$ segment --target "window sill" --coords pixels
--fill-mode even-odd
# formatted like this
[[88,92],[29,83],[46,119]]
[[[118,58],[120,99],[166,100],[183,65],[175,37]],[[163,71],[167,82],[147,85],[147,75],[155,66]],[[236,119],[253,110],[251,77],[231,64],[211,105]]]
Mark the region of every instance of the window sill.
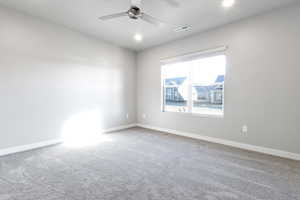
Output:
[[213,118],[222,119],[224,118],[224,114],[207,114],[201,113],[203,114],[199,113],[189,113],[181,112],[165,111],[160,111],[163,113],[169,113],[183,115],[196,117],[203,118]]

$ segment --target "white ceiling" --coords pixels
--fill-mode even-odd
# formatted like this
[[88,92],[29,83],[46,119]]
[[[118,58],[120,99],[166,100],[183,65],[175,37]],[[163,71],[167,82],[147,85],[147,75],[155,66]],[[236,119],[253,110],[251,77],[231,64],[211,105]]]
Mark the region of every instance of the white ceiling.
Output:
[[[134,21],[126,17],[109,21],[102,21],[97,18],[103,15],[129,10],[130,4],[130,0],[0,0],[0,4],[55,22],[79,31],[134,50],[139,50],[191,35],[214,27],[229,23],[247,17],[255,15],[299,1],[300,0],[236,0],[236,4],[232,8],[226,9],[221,6],[222,0],[177,0],[180,4],[179,8],[172,6],[162,0],[143,0],[142,4],[142,8],[145,12],[172,24],[184,25],[187,24],[192,26],[192,30],[185,32],[175,33],[172,26],[156,27],[142,21]],[[143,41],[139,43],[133,40],[133,35],[138,32],[145,36]]]

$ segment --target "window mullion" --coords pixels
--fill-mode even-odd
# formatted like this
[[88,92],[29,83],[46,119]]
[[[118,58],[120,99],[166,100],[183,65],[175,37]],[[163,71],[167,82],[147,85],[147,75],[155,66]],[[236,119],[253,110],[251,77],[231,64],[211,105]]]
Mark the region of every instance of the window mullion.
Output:
[[192,71],[191,73],[192,69],[192,66],[189,66],[188,69],[189,70],[188,75],[188,113],[192,113]]

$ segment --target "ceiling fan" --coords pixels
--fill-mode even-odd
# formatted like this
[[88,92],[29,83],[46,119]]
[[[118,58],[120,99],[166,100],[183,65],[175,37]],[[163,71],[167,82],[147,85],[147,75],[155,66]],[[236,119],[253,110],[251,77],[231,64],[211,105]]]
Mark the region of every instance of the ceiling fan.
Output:
[[[113,14],[100,17],[98,18],[105,21],[113,19],[127,16],[128,17],[131,19],[136,20],[140,19],[151,24],[158,26],[165,24],[162,20],[155,18],[150,15],[146,14],[147,13],[142,12],[141,8],[140,8],[142,0],[131,0],[131,6],[129,10],[127,11]],[[179,6],[179,3],[175,0],[163,0],[167,3],[172,6]]]

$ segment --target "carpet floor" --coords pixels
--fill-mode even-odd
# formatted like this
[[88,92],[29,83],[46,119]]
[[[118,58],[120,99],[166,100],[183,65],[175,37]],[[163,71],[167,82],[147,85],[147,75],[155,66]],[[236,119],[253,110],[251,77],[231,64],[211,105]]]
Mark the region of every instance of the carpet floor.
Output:
[[123,131],[107,134],[109,138],[94,146],[78,148],[71,148],[64,145],[59,145],[12,155],[0,158],[0,200],[300,200],[300,162],[293,161],[241,150],[210,143],[139,128],[134,128]]

